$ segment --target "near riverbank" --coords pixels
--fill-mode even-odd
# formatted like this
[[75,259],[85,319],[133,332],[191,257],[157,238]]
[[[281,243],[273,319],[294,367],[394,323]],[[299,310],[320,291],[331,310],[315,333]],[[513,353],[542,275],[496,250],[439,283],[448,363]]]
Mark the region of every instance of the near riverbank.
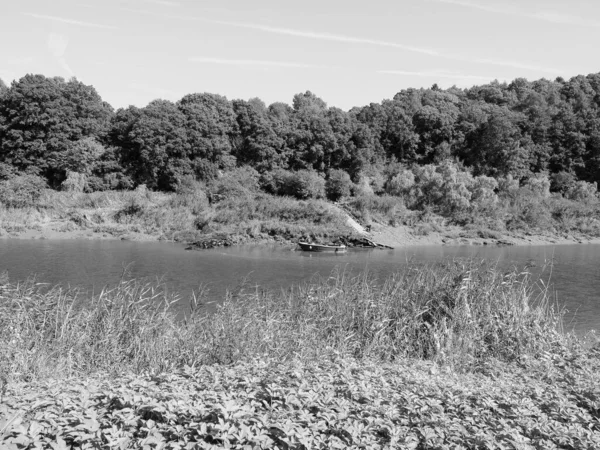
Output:
[[564,220],[551,223],[545,228],[526,227],[510,229],[497,224],[496,229],[481,225],[455,225],[439,216],[422,214],[397,207],[395,203],[380,205],[394,200],[377,199],[379,205],[358,205],[356,200],[333,203],[322,200],[300,200],[261,193],[210,202],[202,190],[178,195],[139,190],[124,192],[71,193],[46,190],[34,205],[18,208],[0,208],[0,238],[33,239],[90,239],[165,240],[179,242],[201,248],[257,243],[277,243],[292,245],[302,239],[325,242],[337,241],[351,245],[366,238],[380,244],[394,248],[417,245],[512,245],[582,243],[600,242],[600,227],[592,224],[599,222],[595,215],[586,218],[588,223],[583,229],[574,218],[567,227]]
[[583,340],[562,331],[562,313],[552,307],[547,291],[520,271],[504,273],[491,266],[458,261],[428,266],[413,266],[378,285],[363,275],[352,278],[337,276],[280,294],[255,292],[229,298],[208,318],[200,311],[201,298],[191,298],[187,320],[176,320],[170,308],[171,297],[157,286],[126,280],[94,297],[85,309],[73,308],[74,297],[67,291],[35,284],[0,284],[0,448],[16,448],[57,446],[136,448],[263,448],[302,449],[323,448],[404,449],[437,448],[545,448],[596,449],[600,444],[600,352]]

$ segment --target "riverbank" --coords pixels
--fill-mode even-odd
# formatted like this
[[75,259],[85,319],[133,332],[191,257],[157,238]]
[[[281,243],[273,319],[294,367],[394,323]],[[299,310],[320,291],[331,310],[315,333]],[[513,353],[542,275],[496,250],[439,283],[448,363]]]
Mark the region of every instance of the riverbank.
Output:
[[49,445],[184,448],[407,448],[599,448],[600,351],[579,338],[561,332],[561,313],[550,306],[548,292],[518,270],[508,274],[478,262],[457,261],[429,266],[415,265],[377,285],[364,275],[351,278],[339,275],[281,294],[255,292],[229,297],[208,319],[199,308],[202,297],[191,298],[187,320],[176,320],[170,309],[172,298],[159,286],[126,280],[94,297],[85,309],[74,308],[70,292],[33,283],[16,285],[0,281],[0,447],[15,448]]
[[420,245],[529,245],[583,243],[600,243],[600,222],[595,216],[587,218],[584,226],[572,219],[568,227],[561,223],[549,223],[547,228],[493,229],[484,225],[453,226],[440,216],[423,216],[414,211],[398,210],[395,203],[383,212],[377,213],[377,205],[366,210],[358,208],[351,202],[333,203],[322,200],[301,200],[264,194],[244,195],[210,203],[202,191],[185,194],[166,194],[139,189],[127,192],[76,193],[45,191],[36,205],[20,208],[0,208],[0,239],[79,239],[162,240],[180,242],[194,248],[269,243],[293,245],[300,240],[311,240],[317,242],[343,242],[350,246],[366,238],[392,248]]

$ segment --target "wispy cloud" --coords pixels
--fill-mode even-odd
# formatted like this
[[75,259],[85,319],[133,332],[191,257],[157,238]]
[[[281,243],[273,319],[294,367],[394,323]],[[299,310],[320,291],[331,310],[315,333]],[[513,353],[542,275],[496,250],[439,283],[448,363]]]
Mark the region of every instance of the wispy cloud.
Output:
[[[250,29],[272,34],[284,35],[323,41],[331,41],[352,44],[362,44],[381,47],[394,48],[448,60],[490,65],[529,70],[557,75],[562,72],[558,69],[520,62],[489,58],[470,57],[452,53],[385,40],[339,34],[328,33],[283,27],[277,27],[254,23],[219,20],[195,16],[171,15],[159,14],[151,11],[139,10],[127,8],[120,8],[121,10],[158,17],[176,20],[194,21],[246,29]],[[462,0],[435,0],[433,1],[468,3]]]
[[44,15],[33,13],[24,13],[25,15],[39,19],[46,20],[63,23],[92,28],[111,29],[115,29],[116,27],[108,25],[94,23],[88,22],[56,16]]
[[315,68],[320,66],[302,63],[278,61],[257,60],[237,59],[228,59],[205,57],[191,57],[187,59],[191,62],[210,64],[256,67],[273,67],[296,68]]
[[420,53],[435,56],[439,55],[439,52],[431,49],[403,44],[390,41],[351,36],[340,34],[335,34],[295,29],[278,27],[249,23],[215,20],[209,20],[212,23],[241,28],[251,29],[276,34],[293,36],[312,39],[347,43],[373,45],[383,47],[387,47],[396,48],[412,52]]
[[502,4],[483,3],[466,0],[432,0],[441,3],[450,4],[497,14],[504,14],[522,17],[554,23],[581,26],[600,27],[600,21],[567,14],[555,11],[539,11],[533,12],[524,10],[510,5]]
[[250,29],[271,33],[314,39],[339,42],[364,44],[382,47],[389,47],[446,59],[460,61],[530,70],[548,73],[557,74],[561,72],[557,69],[513,61],[508,61],[489,58],[479,58],[467,57],[450,53],[443,53],[439,51],[431,49],[407,45],[389,41],[350,36],[309,31],[286,28],[275,27],[250,23],[244,23],[218,20],[200,19],[212,23]]
[[150,11],[146,11],[128,8],[120,8],[121,10],[158,17],[179,20],[196,21],[239,28],[250,29],[267,33],[291,36],[324,41],[328,41],[357,44],[361,44],[401,49],[407,51],[435,56],[440,56],[439,52],[432,49],[404,44],[390,41],[338,34],[328,33],[306,30],[301,30],[284,27],[277,27],[253,23],[210,19],[196,16],[170,15],[165,15]]
[[66,60],[65,54],[68,46],[69,40],[67,36],[61,34],[53,33],[49,33],[47,40],[47,45],[50,52],[55,58],[59,64],[70,76],[74,76],[74,72],[69,65]]

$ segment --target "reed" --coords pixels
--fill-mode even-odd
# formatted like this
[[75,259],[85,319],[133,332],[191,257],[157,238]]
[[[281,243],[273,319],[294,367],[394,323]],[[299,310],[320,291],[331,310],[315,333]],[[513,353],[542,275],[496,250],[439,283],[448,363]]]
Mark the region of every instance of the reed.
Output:
[[[561,331],[562,313],[552,305],[546,284],[532,282],[530,273],[516,271],[503,272],[493,265],[471,260],[446,262],[427,266],[414,264],[385,280],[378,280],[365,273],[355,276],[338,269],[328,279],[321,279],[277,293],[244,286],[228,295],[220,305],[208,312],[201,292],[186,300],[170,293],[163,284],[127,279],[88,298],[73,290],[47,286],[32,279],[23,283],[0,282],[0,371],[11,379],[31,379],[100,373],[155,372],[215,363],[228,364],[263,358],[284,360],[299,359],[306,361],[340,357],[376,361],[392,361],[405,358],[424,359],[465,371],[491,360],[512,362],[566,345],[570,337]],[[184,318],[179,312],[184,301],[189,304]]]

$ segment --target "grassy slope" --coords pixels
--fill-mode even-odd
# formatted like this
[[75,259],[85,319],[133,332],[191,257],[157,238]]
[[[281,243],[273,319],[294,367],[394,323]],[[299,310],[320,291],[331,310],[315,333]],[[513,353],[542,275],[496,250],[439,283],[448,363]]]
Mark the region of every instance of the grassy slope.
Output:
[[0,448],[22,448],[35,443],[47,448],[50,441],[89,448],[218,448],[457,448],[541,448],[598,449],[600,444],[600,351],[586,350],[579,339],[560,332],[560,314],[548,304],[548,293],[519,272],[503,273],[464,260],[432,266],[416,266],[387,280],[383,285],[363,276],[352,278],[341,275],[279,295],[254,292],[228,298],[215,314],[205,318],[192,298],[192,310],[186,321],[177,321],[168,308],[171,300],[158,287],[127,281],[98,295],[86,309],[73,308],[73,293],[29,283],[17,286],[5,281],[0,290],[0,368],[5,390],[0,408]]
[[347,213],[364,225],[371,224],[374,239],[391,246],[434,243],[439,244],[579,242],[595,240],[600,236],[600,206],[596,204],[583,204],[556,197],[518,202],[483,213],[474,212],[470,223],[463,226],[449,225],[447,219],[427,211],[414,211],[406,209],[401,198],[389,196],[366,196],[348,199],[336,206],[323,200],[299,200],[246,190],[241,190],[210,204],[201,188],[176,195],[142,190],[127,192],[68,193],[47,190],[32,206],[14,209],[0,206],[0,237],[51,238],[83,238],[156,239],[195,243],[200,247],[267,242],[292,243],[304,238],[322,241],[351,240],[359,236],[346,223]]
[[56,237],[85,236],[136,239],[161,239],[188,242],[215,240],[232,244],[251,242],[277,241],[292,242],[304,237],[327,240],[354,236],[353,230],[345,225],[344,217],[323,200],[299,200],[260,193],[249,193],[209,204],[203,192],[183,194],[169,194],[146,191],[116,192],[98,192],[89,194],[58,192],[47,190],[36,204],[26,208],[13,209],[0,207],[0,236]]

